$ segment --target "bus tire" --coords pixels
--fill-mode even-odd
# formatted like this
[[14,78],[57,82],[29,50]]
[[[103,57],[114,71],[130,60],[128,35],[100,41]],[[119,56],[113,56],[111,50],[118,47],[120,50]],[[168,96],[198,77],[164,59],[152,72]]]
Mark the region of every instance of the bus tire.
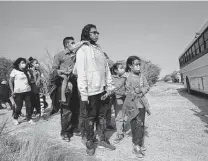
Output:
[[190,85],[189,80],[190,79],[186,78],[187,90],[189,94],[192,94],[191,86]]

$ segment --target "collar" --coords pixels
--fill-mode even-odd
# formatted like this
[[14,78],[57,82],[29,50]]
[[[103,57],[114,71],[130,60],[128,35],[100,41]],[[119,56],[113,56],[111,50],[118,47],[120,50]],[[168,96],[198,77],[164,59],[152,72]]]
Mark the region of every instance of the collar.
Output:
[[67,48],[65,50],[64,48],[64,53],[65,55],[69,54],[69,55],[74,53]]

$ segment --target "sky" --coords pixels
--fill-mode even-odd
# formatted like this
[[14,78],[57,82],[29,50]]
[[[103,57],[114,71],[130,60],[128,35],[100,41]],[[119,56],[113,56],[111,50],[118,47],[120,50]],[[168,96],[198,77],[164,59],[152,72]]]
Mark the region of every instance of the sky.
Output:
[[156,64],[162,69],[160,77],[179,69],[178,58],[190,42],[194,37],[196,33],[208,19],[208,2],[144,2],[140,1],[136,2],[108,2],[110,1],[102,2],[35,2],[0,2],[0,56],[4,56],[13,60],[19,57],[29,58],[30,56],[35,57],[41,60],[47,59],[46,54],[47,49],[52,56],[62,49],[62,39],[67,36],[73,36],[76,41],[80,41],[81,33],[84,26],[88,24],[95,24],[100,34],[98,43],[113,61],[120,60],[126,60],[128,56],[135,55],[139,56]]

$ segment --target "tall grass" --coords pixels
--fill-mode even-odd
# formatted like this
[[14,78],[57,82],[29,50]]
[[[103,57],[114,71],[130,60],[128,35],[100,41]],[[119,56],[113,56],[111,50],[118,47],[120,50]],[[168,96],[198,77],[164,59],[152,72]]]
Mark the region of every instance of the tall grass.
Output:
[[68,158],[72,157],[70,152],[69,154],[69,149],[67,149],[61,146],[54,143],[50,142],[48,138],[42,134],[36,131],[32,136],[28,137],[25,136],[21,137],[17,135],[10,134],[6,129],[7,122],[5,121],[0,123],[0,161],[61,161],[70,160],[66,158]]
[[43,93],[47,94],[48,93],[48,89],[50,74],[52,71],[53,57],[51,53],[46,49],[46,53],[40,60],[39,58],[39,62],[41,66],[41,71],[43,75],[42,80],[42,85],[41,89]]

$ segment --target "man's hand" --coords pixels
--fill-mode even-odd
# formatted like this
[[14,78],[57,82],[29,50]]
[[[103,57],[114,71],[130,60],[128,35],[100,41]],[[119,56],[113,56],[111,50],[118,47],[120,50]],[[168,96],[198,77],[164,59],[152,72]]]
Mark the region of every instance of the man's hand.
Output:
[[146,110],[146,111],[149,117],[150,114],[151,116],[151,112],[149,108],[147,109]]
[[109,96],[107,92],[106,95],[105,93],[102,97],[101,95],[101,100],[104,100]]

